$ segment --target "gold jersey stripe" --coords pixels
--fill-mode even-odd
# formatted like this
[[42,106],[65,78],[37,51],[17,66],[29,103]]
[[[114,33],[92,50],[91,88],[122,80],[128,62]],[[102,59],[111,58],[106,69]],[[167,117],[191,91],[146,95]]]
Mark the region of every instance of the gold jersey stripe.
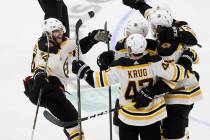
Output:
[[177,68],[175,64],[172,64],[172,65],[174,69],[174,73],[172,79],[172,81],[175,81],[177,76]]
[[75,129],[77,130],[71,130],[70,135],[70,137],[78,133],[79,133],[79,129]]
[[103,71],[102,74],[103,76],[104,86],[108,86],[108,81],[107,72]]
[[95,72],[95,75],[96,87],[101,87],[100,84],[99,76],[99,72]]
[[175,91],[188,91],[188,92],[192,91],[200,86],[198,85],[200,84],[195,83],[197,84],[194,84],[188,87],[184,87],[176,88]]
[[192,93],[191,96],[193,98],[202,94],[202,91],[200,89],[199,91]]
[[128,53],[128,49],[122,49],[115,52],[119,53]]
[[119,114],[120,114],[127,118],[127,119],[134,120],[140,120],[138,121],[143,120],[150,120],[161,115],[162,113],[166,112],[166,107],[164,107],[162,108],[156,112],[150,115],[144,116],[137,116],[128,114],[121,110],[119,110]]
[[176,65],[179,67],[180,73],[178,80],[179,81],[183,80],[185,78],[184,73],[184,68],[182,66]]
[[163,99],[161,100],[149,108],[141,108],[137,109],[128,107],[125,107],[124,109],[130,112],[137,113],[148,113],[158,108],[165,103],[165,100]]
[[181,94],[168,94],[164,97],[167,99],[190,99],[199,95],[202,93],[201,90],[199,90],[191,94],[185,94],[187,95]]

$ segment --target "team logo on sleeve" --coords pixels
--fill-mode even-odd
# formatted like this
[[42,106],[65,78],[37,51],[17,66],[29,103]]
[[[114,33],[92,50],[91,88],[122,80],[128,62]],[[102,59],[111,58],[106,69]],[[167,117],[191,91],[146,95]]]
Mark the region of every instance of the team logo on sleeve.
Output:
[[163,69],[166,70],[167,70],[168,66],[169,68],[169,63],[167,62],[163,62],[162,65]]

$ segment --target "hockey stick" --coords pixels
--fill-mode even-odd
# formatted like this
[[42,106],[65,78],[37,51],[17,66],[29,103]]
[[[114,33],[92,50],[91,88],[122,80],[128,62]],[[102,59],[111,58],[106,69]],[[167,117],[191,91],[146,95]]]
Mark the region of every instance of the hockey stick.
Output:
[[135,103],[132,102],[128,104],[123,106],[119,106],[118,108],[114,108],[110,110],[108,110],[94,114],[80,119],[73,121],[69,122],[65,122],[61,121],[51,114],[49,111],[45,110],[43,113],[45,118],[52,123],[58,126],[63,127],[68,127],[72,125],[74,125],[78,123],[82,123],[80,122],[96,118],[97,117],[102,116],[108,113],[116,111],[122,109],[124,107],[130,107],[134,105]]
[[[40,92],[38,98],[38,100],[36,110],[34,121],[31,135],[31,140],[33,140],[34,136],[35,129],[38,115],[40,105],[41,101],[41,98],[43,93],[43,89],[41,87]],[[47,56],[46,60],[45,67],[44,71],[46,72],[48,63],[49,53],[49,39],[47,34],[45,31],[45,34],[47,38],[47,48],[48,46],[47,52]]]
[[[76,50],[77,60],[79,60],[79,51],[80,47],[79,40],[79,29],[82,25],[85,22],[90,19],[94,16],[94,12],[92,11],[90,11],[86,14],[76,22],[75,28],[76,28],[75,34],[76,40],[76,46],[77,44]],[[81,118],[81,102],[80,87],[80,79],[78,75],[77,76],[77,91],[78,107],[78,120],[82,119]],[[79,135],[79,139],[82,140],[82,134],[81,136],[82,130],[82,125],[80,121],[79,124],[79,128],[80,132]]]
[[[113,139],[112,134],[112,112],[109,112],[109,118],[110,132],[110,140],[112,140]],[[111,86],[108,87],[109,95],[109,110],[113,109],[112,108],[112,99],[111,90]],[[108,33],[107,30],[107,20],[104,25],[104,28],[105,32]],[[109,52],[110,48],[109,40],[108,40],[106,42],[108,50]],[[109,39],[108,36],[110,35],[107,34],[107,38],[108,39]]]

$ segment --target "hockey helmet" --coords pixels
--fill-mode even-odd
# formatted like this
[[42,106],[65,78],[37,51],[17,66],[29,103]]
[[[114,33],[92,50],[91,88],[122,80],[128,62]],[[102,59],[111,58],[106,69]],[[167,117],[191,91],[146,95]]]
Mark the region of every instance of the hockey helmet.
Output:
[[49,32],[47,33],[52,34],[52,30],[53,31],[60,29],[63,30],[64,34],[66,32],[66,28],[65,27],[62,23],[62,22],[55,18],[49,18],[45,20],[44,21],[42,25],[43,32]]
[[129,49],[130,47],[130,52],[128,53],[133,54],[139,54],[144,53],[145,49],[146,51],[147,42],[145,38],[146,37],[144,37],[140,34],[133,34],[129,36],[126,40],[126,45]]
[[124,31],[124,35],[127,36],[131,35],[132,34],[141,34],[145,37],[146,37],[148,33],[149,27],[148,23],[146,19],[142,17],[143,18],[137,18],[129,19],[126,25],[125,26]]

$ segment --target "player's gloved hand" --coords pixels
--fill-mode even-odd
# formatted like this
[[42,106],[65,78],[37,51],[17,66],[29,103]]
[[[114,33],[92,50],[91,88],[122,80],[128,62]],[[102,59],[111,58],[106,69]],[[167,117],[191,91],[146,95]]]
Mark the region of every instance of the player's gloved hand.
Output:
[[98,42],[108,42],[110,40],[111,36],[109,32],[110,31],[106,31],[102,29],[97,29],[99,30],[94,30],[87,35],[92,39],[92,41],[97,43]]
[[114,61],[115,53],[114,51],[110,50],[111,51],[106,51],[100,54],[97,58],[97,64],[100,68],[100,70],[107,70],[113,61]]
[[47,77],[48,77],[46,72],[43,70],[39,69],[37,70],[36,70],[35,74],[33,76],[34,83],[36,87],[43,88],[49,83],[49,81]]
[[182,66],[188,70],[191,70],[192,64],[195,60],[196,62],[197,57],[198,56],[194,54],[196,53],[194,53],[189,49],[187,50],[185,50],[180,58],[177,63],[178,64],[182,65]]
[[173,26],[174,27],[160,27],[160,28],[157,35],[158,36],[158,40],[160,43],[173,42],[177,40],[178,40],[179,30],[177,27]]
[[142,88],[134,98],[132,101],[132,102],[136,102],[137,103],[133,106],[136,108],[145,107],[147,107],[152,100],[153,100],[154,96],[149,90],[149,88]]
[[137,5],[140,3],[145,3],[145,1],[143,0],[122,0],[123,4],[135,9],[138,9],[139,6]]
[[78,75],[80,79],[84,78],[85,73],[90,70],[90,67],[85,64],[82,60],[74,60],[72,63],[72,71],[73,73]]

